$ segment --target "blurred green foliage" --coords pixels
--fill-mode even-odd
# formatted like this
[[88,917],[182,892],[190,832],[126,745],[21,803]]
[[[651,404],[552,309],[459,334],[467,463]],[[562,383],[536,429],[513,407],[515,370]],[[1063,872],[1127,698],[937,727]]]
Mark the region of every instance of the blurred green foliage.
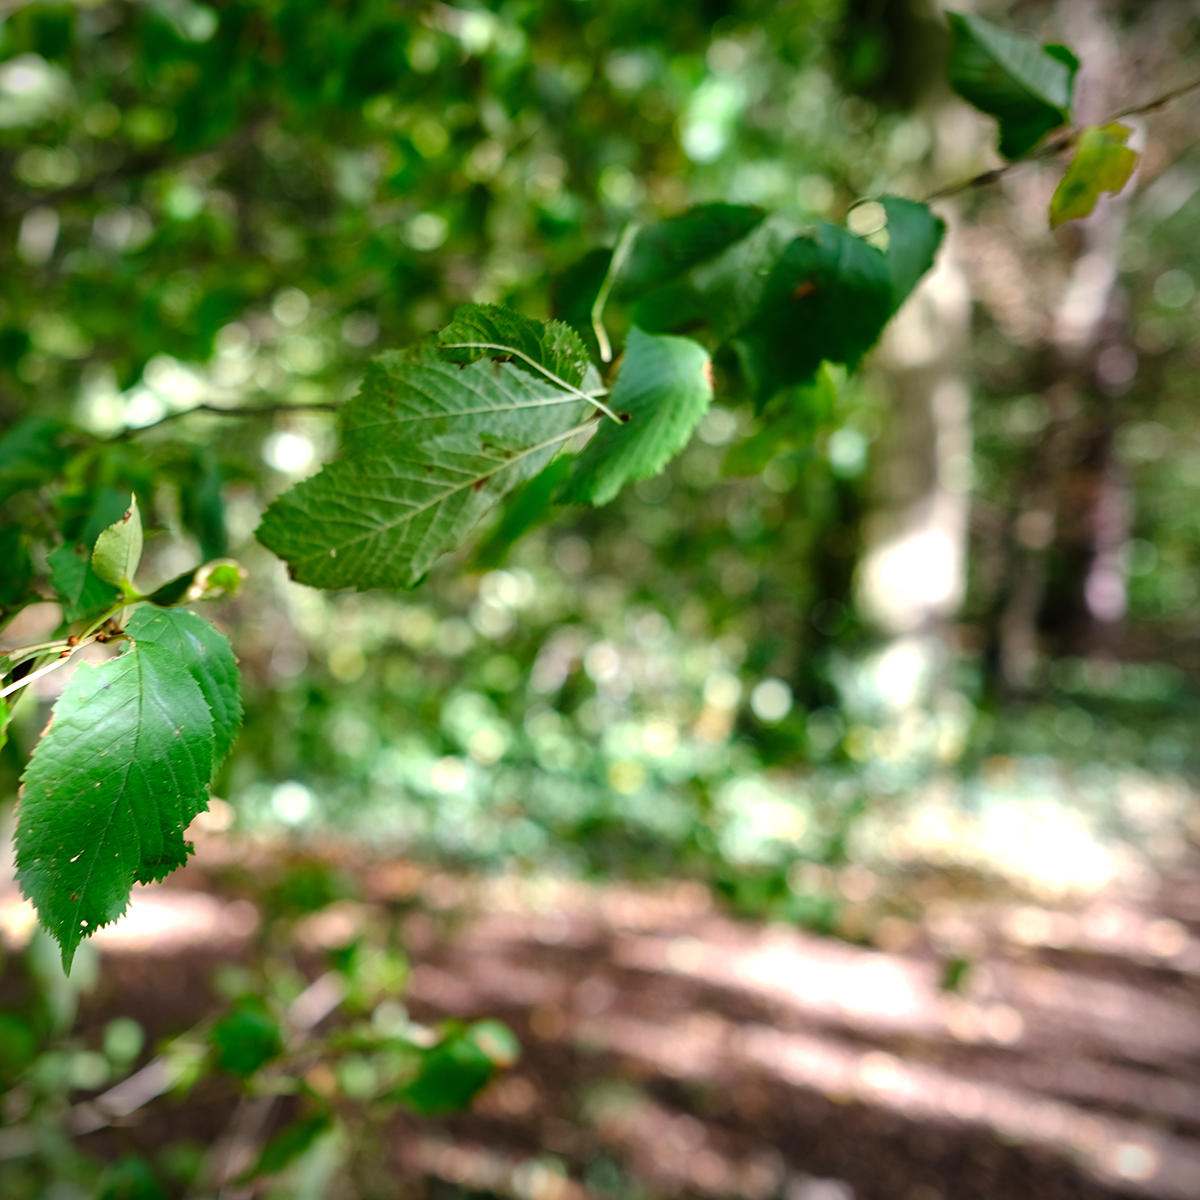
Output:
[[[891,397],[885,370],[825,367],[795,402],[756,412],[728,361],[716,360],[716,401],[681,459],[599,510],[545,511],[564,479],[538,475],[412,594],[326,595],[290,584],[251,536],[267,503],[336,452],[332,409],[354,393],[370,356],[444,326],[461,302],[499,302],[590,329],[590,307],[622,230],[706,203],[762,206],[804,225],[841,220],[862,196],[926,194],[936,172],[982,169],[940,78],[949,35],[921,4],[823,1],[532,0],[403,11],[383,0],[114,3],[18,5],[0,16],[0,430],[0,598],[7,622],[47,571],[71,580],[76,618],[96,602],[84,556],[134,493],[147,518],[146,579],[165,583],[229,553],[250,569],[242,596],[208,613],[230,633],[246,678],[247,725],[218,782],[217,822],[297,840],[357,835],[374,849],[490,870],[705,878],[740,911],[867,937],[852,917],[871,888],[850,867],[911,864],[902,835],[931,778],[957,780],[956,810],[1082,862],[1098,838],[1171,851],[1190,815],[1200,668],[1200,429],[1194,412],[1200,169],[1193,133],[1165,132],[1128,209],[1115,260],[1125,328],[1103,348],[1120,352],[1063,380],[1042,304],[1086,248],[1070,228],[1054,239],[1004,190],[961,200],[973,293],[970,571],[967,601],[947,637],[940,700],[901,722],[877,683],[885,655],[853,603]],[[42,935],[8,965],[22,987],[0,1015],[5,1134],[18,1151],[0,1164],[3,1195],[34,1198],[65,1179],[75,1195],[148,1196],[192,1186],[204,1150],[181,1142],[151,1165],[123,1158],[106,1173],[74,1152],[59,1123],[69,1104],[125,1077],[161,1049],[179,1069],[180,1087],[210,1081],[209,1026],[145,1049],[140,1026],[112,1023],[93,1045],[70,1031],[92,958],[85,947],[68,982]],[[408,967],[396,945],[363,940],[328,952],[347,992],[329,1071],[257,1163],[264,1173],[337,1148],[335,1109],[388,1097],[427,1113],[462,1104],[512,1052],[495,1028],[418,1029],[399,1003]],[[232,1012],[210,1029],[229,1066],[260,1083],[288,1006],[305,985],[291,963],[276,964],[260,978],[224,977]],[[1085,612],[1086,522],[1061,516],[1102,477],[1119,485],[1129,526],[1109,552],[1128,590],[1120,641],[1104,641]],[[254,889],[271,934],[356,893],[352,878],[300,857]],[[1034,568],[1045,589],[1032,620],[1038,658],[1022,688],[1004,683],[1000,642],[1016,579]],[[47,717],[47,694],[22,701],[0,754],[0,784],[8,797]],[[1040,503],[1031,466],[1054,437],[1063,445],[1057,506]],[[617,292],[612,311],[657,329],[653,306]],[[1194,58],[1197,30],[1180,17],[1171,53]],[[641,283],[670,274],[647,248]],[[970,964],[949,960],[944,985],[958,987]],[[669,318],[680,293],[656,297]]]

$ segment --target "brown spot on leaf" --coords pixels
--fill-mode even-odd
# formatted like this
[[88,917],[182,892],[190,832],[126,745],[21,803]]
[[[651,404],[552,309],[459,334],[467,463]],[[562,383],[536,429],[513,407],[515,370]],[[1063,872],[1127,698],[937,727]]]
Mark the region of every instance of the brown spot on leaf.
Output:
[[629,423],[632,419],[632,414],[626,412],[618,414],[620,422],[624,424]]
[[482,489],[484,485],[488,482],[490,476],[484,476],[474,482],[472,486],[474,491],[478,491]]
[[792,294],[793,298],[798,299],[802,299],[817,292],[818,288],[816,283],[811,280],[805,280],[795,288]]

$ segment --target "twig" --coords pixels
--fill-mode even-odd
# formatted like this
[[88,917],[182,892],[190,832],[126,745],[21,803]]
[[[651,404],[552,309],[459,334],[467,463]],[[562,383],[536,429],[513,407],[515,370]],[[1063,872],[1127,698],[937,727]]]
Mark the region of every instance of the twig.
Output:
[[1147,114],[1186,94],[1200,89],[1200,77],[1189,83],[1170,90],[1150,101],[1138,106],[1129,107],[1110,116],[1107,121],[1117,120],[1123,117]]
[[94,638],[86,641],[81,641],[76,646],[67,648],[47,664],[24,676],[19,680],[0,690],[0,698],[5,697],[21,689],[66,664],[75,653],[86,645],[93,644]]
[[341,405],[331,402],[320,402],[311,404],[297,404],[281,403],[248,408],[228,408],[204,403],[185,409],[170,413],[144,426],[128,427],[109,440],[117,441],[139,434],[171,421],[197,413],[206,413],[228,417],[249,419],[261,416],[267,416],[282,412],[337,411]]
[[[1072,125],[1050,139],[1031,153],[1006,164],[961,181],[943,186],[925,197],[925,203],[947,198],[978,187],[988,186],[996,182],[1013,169],[1030,162],[1056,155],[1073,145],[1082,127]],[[1200,78],[1189,83],[1170,90],[1143,104],[1128,107],[1109,115],[1096,123],[1103,125],[1131,116],[1148,114],[1182,96],[1200,89]]]

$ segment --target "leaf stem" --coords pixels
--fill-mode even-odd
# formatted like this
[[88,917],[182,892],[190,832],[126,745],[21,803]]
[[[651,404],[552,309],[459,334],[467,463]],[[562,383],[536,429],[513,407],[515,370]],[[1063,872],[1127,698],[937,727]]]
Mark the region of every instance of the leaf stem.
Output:
[[81,641],[77,646],[68,649],[66,653],[61,653],[50,662],[25,676],[7,687],[0,690],[0,698],[5,697],[23,688],[68,662],[77,650],[93,643]]
[[617,277],[627,261],[634,240],[641,227],[636,223],[631,222],[625,226],[614,249],[607,271],[592,307],[590,316],[593,330],[597,340],[602,361],[608,363],[612,361],[612,348],[602,318],[604,309]]
[[26,646],[16,647],[8,651],[0,652],[0,660],[9,660],[15,665],[41,652],[58,647],[65,647],[69,644],[65,638],[54,641]]
[[585,391],[566,381],[534,359],[513,347],[495,343],[469,342],[471,343],[439,343],[441,349],[487,349],[501,351],[508,355],[516,356],[546,376],[548,380],[562,387],[572,394],[589,402],[618,424],[622,423],[614,412],[596,397],[608,394],[608,389],[601,389],[597,391]]
[[68,653],[61,653],[52,661],[27,675],[0,691],[0,698],[7,696],[68,662],[78,650],[99,640],[97,635],[102,626],[122,610],[141,600],[141,598],[123,597],[121,601],[107,610],[92,622],[73,645],[65,641],[47,643],[37,646],[20,648],[21,658],[15,661],[21,661],[30,656],[26,651],[40,652],[60,645]]

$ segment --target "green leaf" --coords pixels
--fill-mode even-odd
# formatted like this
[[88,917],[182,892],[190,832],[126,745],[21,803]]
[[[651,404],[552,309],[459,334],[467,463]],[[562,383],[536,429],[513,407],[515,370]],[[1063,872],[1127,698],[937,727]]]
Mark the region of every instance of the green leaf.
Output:
[[85,545],[62,545],[47,556],[52,585],[63,603],[63,620],[67,623],[94,617],[112,607],[118,599],[118,594],[114,588],[100,580],[91,567],[90,558]]
[[879,201],[887,214],[888,247],[886,257],[892,288],[892,312],[898,310],[920,280],[933,265],[945,232],[945,222],[934,214],[926,204],[884,194]]
[[721,203],[696,206],[684,213],[639,230],[614,286],[614,295],[628,294],[641,295],[670,282],[699,263],[711,258],[746,235],[764,220],[765,213],[759,208]]
[[646,334],[636,327],[632,328],[609,402],[625,423],[618,424],[606,418],[576,460],[562,497],[566,503],[606,504],[615,497],[626,482],[655,476],[687,443],[712,399],[711,364],[706,350],[693,340],[674,336]]
[[592,308],[607,275],[613,252],[605,248],[596,248],[571,265],[555,279],[552,290],[553,311],[556,316],[569,325],[586,340],[588,345],[594,344],[594,333],[591,323]]
[[888,258],[881,251],[840,227],[822,222],[813,237],[795,238],[785,249],[765,283],[757,316],[732,342],[747,380],[761,405],[783,387],[810,380],[823,360],[842,363],[854,371],[864,354],[875,344],[893,311],[894,293]]
[[140,646],[151,642],[173,655],[198,685],[211,714],[213,743],[212,756],[214,774],[231,750],[241,725],[243,714],[239,670],[229,640],[207,621],[186,610],[163,611],[143,606],[136,609],[126,626],[126,633]]
[[210,1030],[209,1039],[214,1048],[217,1065],[230,1073],[244,1077],[249,1076],[283,1052],[283,1040],[279,1025],[265,1010],[260,1003],[247,999],[238,1009],[221,1020]]
[[239,1182],[245,1183],[262,1176],[278,1173],[309,1149],[318,1138],[333,1126],[332,1115],[324,1111],[305,1115],[288,1125],[267,1142],[254,1165],[240,1177]]
[[811,443],[817,432],[831,421],[837,404],[840,383],[844,382],[845,372],[825,362],[811,383],[783,393],[764,415],[762,428],[746,440],[731,447],[723,465],[723,474],[731,476],[753,476],[759,474],[776,454],[787,448]]
[[482,569],[500,565],[515,542],[534,527],[549,519],[559,507],[553,496],[569,475],[572,461],[570,456],[563,455],[554,459],[535,477],[513,491],[505,498],[500,518],[476,551],[475,564]]
[[492,1078],[498,1065],[470,1031],[454,1032],[424,1053],[418,1073],[407,1085],[389,1094],[389,1098],[400,1101],[416,1113],[427,1116],[442,1115],[459,1112],[467,1108],[478,1093]]
[[130,494],[106,486],[96,494],[94,505],[85,525],[77,540],[61,546],[48,555],[51,582],[63,602],[63,619],[68,624],[81,620],[89,620],[112,608],[118,598],[118,591],[97,576],[91,564],[91,553],[101,533],[121,517],[128,507]]
[[[514,366],[540,380],[547,379],[545,370],[575,388],[581,386],[589,365],[588,356],[580,336],[569,326],[559,321],[541,322],[500,306],[475,304],[458,307],[451,323],[437,336],[448,360],[467,364],[484,357],[512,361]],[[451,348],[465,344],[476,348]],[[546,369],[541,371],[531,364],[537,364]]]
[[949,13],[952,41],[948,72],[950,84],[968,102],[1000,122],[1000,152],[1011,161],[1027,153],[1050,131],[1069,121],[1074,77],[1079,62],[1065,46],[1041,46],[1034,38],[1002,29],[974,15]]
[[3,565],[3,570],[0,574],[0,620],[4,619],[8,610],[18,608],[29,597],[33,573],[32,562],[23,535],[22,527],[15,524],[0,526],[0,561]]
[[489,1019],[472,1024],[467,1031],[467,1035],[483,1052],[497,1068],[506,1068],[515,1064],[520,1058],[520,1044],[510,1029],[500,1021]]
[[1105,125],[1085,127],[1079,135],[1076,152],[1051,200],[1049,212],[1051,227],[1056,227],[1066,221],[1085,217],[1092,213],[1102,191],[1117,194],[1125,187],[1138,161],[1138,154],[1125,144],[1133,130],[1119,122]]
[[130,506],[120,519],[101,532],[96,542],[91,559],[93,570],[102,581],[130,591],[141,558],[143,546],[143,535],[141,519],[135,495],[131,495]]
[[138,1156],[130,1155],[109,1166],[102,1177],[95,1200],[166,1200],[166,1194],[148,1164]]
[[795,223],[786,218],[775,215],[763,221],[747,235],[711,261],[702,265],[691,273],[691,282],[700,298],[702,311],[720,340],[726,341],[743,329],[760,311],[771,273],[799,231]]
[[0,697],[0,751],[6,745],[8,736],[8,728],[11,722],[13,713],[12,706],[8,699],[4,697]]
[[37,1055],[38,1045],[37,1036],[27,1021],[10,1012],[0,1012],[0,1077],[11,1076],[24,1069]]
[[96,666],[84,665],[72,675],[54,710],[53,717],[25,772],[16,841],[18,877],[23,893],[35,904],[41,921],[59,940],[67,970],[80,940],[123,915],[134,883],[160,879],[186,860],[189,849],[182,834],[207,803],[207,787],[213,772],[214,721],[199,684],[171,647],[143,637],[117,658]]
[[[273,503],[257,532],[258,540],[285,560],[297,581],[323,588],[411,587],[420,581],[437,558],[462,542],[483,513],[514,487],[537,474],[579,429],[593,408],[586,400],[504,362],[480,361],[462,367],[444,361],[436,347],[427,345],[379,356],[368,371],[361,392],[344,407],[341,457]],[[599,377],[591,368],[585,386],[598,391]]]
[[16,423],[0,440],[0,504],[4,503],[14,495],[23,490],[40,486],[53,478],[61,469],[66,460],[66,452],[59,444],[66,427],[60,422],[47,418],[31,417]]
[[207,559],[224,558],[228,552],[228,537],[225,521],[225,507],[222,494],[222,487],[225,481],[219,462],[210,450],[199,451],[190,471],[183,474],[179,495],[182,521],[199,542],[201,554]]

